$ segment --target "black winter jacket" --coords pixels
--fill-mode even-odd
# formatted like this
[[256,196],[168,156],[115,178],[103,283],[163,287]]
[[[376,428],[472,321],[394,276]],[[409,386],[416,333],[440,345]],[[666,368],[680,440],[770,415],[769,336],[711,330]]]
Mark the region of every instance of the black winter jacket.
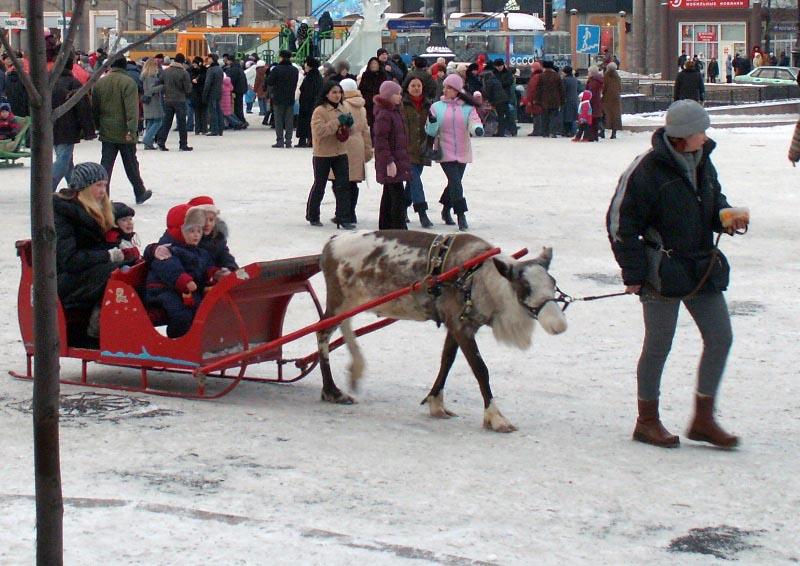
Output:
[[203,90],[202,99],[207,103],[213,99],[217,100],[221,99],[222,95],[223,72],[218,63],[213,63],[207,68]]
[[[87,95],[71,109],[54,123],[54,145],[79,143],[82,139],[93,139],[95,135],[91,106]],[[58,107],[71,97],[74,92],[81,88],[81,83],[73,76],[71,71],[65,69],[57,80],[53,90],[52,99],[52,105],[54,109]]]
[[678,73],[674,85],[674,100],[690,99],[700,102],[704,101],[705,95],[703,75],[697,69],[684,69]]
[[716,170],[709,157],[716,144],[710,140],[703,146],[703,156],[697,169],[698,191],[668,147],[664,137],[664,128],[660,128],[652,136],[652,149],[638,157],[621,176],[606,217],[608,235],[614,255],[621,268],[625,286],[645,283],[648,270],[645,254],[645,235],[651,227],[661,235],[664,249],[674,251],[683,256],[711,251],[714,243],[714,233],[723,230],[719,218],[719,210],[730,206],[721,190]]
[[233,85],[234,94],[239,95],[244,95],[248,89],[247,78],[242,68],[239,63],[234,61],[224,68],[224,72],[230,77]]
[[299,75],[298,69],[289,61],[281,61],[271,69],[265,81],[270,90],[272,100],[274,104],[285,105],[290,105],[294,104],[296,91]]
[[5,95],[11,107],[12,113],[17,117],[25,117],[30,116],[30,112],[27,92],[16,70],[7,71],[6,78]]
[[483,83],[483,87],[482,91],[485,98],[489,103],[496,107],[507,104],[509,98],[498,77],[492,70],[488,69],[483,72],[481,76]]
[[300,112],[304,112],[310,115],[318,102],[323,86],[323,80],[321,75],[317,69],[311,69],[305,76],[300,86],[299,105]]

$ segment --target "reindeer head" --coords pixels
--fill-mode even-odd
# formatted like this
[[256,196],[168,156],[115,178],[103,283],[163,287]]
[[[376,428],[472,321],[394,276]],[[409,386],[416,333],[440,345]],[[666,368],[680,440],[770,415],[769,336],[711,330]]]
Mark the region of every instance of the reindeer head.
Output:
[[545,247],[537,258],[522,262],[509,262],[503,259],[493,258],[494,264],[500,274],[508,280],[513,288],[519,303],[528,313],[531,317],[538,321],[544,330],[550,334],[558,334],[564,332],[567,327],[566,319],[556,300],[556,281],[548,272],[552,256],[552,248]]

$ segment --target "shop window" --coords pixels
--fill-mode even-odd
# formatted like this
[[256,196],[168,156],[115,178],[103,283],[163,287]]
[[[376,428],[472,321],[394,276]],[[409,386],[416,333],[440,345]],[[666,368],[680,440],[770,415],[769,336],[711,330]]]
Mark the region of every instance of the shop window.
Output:
[[744,24],[722,24],[721,26],[720,37],[721,41],[728,42],[745,42],[746,40],[745,34],[746,28]]

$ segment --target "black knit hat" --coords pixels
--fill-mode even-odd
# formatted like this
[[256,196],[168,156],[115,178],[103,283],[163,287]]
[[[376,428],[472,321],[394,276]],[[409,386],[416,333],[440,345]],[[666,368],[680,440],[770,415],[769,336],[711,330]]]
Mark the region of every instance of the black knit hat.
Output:
[[124,203],[120,202],[114,202],[112,203],[115,222],[122,218],[135,216],[135,211],[131,207]]
[[84,162],[76,165],[73,170],[70,177],[69,188],[75,191],[81,191],[99,181],[108,180],[108,175],[106,169],[100,164],[92,162]]

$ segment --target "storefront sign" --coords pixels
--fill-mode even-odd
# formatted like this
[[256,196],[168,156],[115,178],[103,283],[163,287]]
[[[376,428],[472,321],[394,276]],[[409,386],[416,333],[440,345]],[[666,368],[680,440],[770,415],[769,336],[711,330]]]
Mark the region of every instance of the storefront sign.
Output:
[[152,20],[152,26],[155,27],[162,27],[170,25],[172,22],[172,18],[167,17],[165,18],[157,18],[155,16]]
[[389,30],[400,31],[412,31],[429,30],[434,20],[426,18],[408,19],[397,18],[388,20],[387,27]]
[[22,17],[7,17],[0,20],[0,27],[3,27],[9,29],[23,30],[27,29],[27,22],[26,18]]
[[717,40],[716,33],[713,31],[708,31],[704,32],[698,32],[696,41],[701,42],[716,42]]
[[61,28],[70,26],[71,20],[71,16],[67,16],[66,18],[62,17],[59,17],[57,21],[57,27]]
[[750,0],[670,0],[669,8],[673,9],[745,9],[750,8]]

